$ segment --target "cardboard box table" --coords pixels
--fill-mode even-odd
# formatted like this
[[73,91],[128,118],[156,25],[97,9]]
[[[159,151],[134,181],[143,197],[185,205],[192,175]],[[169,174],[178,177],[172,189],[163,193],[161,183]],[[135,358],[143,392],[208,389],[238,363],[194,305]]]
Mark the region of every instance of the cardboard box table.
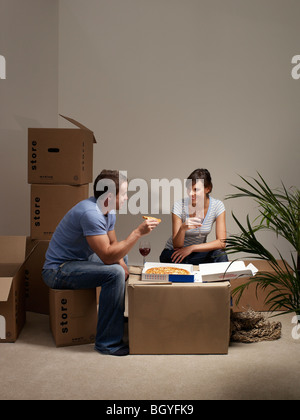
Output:
[[129,338],[130,354],[228,354],[230,335],[230,283],[226,281],[215,283],[171,283],[165,284],[161,283],[141,282],[141,275],[131,275],[128,281],[128,305],[129,327]]

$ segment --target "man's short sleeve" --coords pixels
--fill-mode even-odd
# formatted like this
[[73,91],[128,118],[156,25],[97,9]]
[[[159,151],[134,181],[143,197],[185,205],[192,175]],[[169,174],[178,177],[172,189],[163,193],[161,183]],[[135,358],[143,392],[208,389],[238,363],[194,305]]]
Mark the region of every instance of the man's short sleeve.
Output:
[[104,216],[100,214],[95,210],[96,211],[92,210],[84,213],[81,218],[80,221],[84,237],[89,236],[106,235],[108,230],[107,227],[107,222]]

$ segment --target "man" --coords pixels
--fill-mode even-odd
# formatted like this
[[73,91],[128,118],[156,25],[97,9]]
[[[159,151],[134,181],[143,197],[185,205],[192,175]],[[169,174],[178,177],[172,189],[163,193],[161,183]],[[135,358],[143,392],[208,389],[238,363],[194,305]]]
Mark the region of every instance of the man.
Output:
[[101,286],[98,321],[95,349],[100,353],[121,356],[129,354],[129,347],[123,343],[125,281],[128,277],[127,260],[127,254],[141,237],[150,233],[159,223],[155,220],[147,220],[137,227],[125,240],[118,242],[116,236],[114,228],[116,220],[115,211],[120,209],[128,198],[127,194],[128,184],[127,179],[118,171],[104,170],[96,179],[94,185],[94,196],[79,203],[68,212],[58,226],[49,245],[43,270],[43,281],[52,289],[87,289]]

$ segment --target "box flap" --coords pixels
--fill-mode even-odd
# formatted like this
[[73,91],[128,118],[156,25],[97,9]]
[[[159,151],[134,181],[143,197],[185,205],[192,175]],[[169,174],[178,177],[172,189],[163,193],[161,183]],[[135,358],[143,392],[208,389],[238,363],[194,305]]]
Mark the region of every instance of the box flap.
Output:
[[[61,114],[59,114],[61,117],[67,120],[76,126],[81,129],[86,130],[92,133],[93,133],[92,130],[89,129],[77,121],[73,119],[66,116],[64,116]],[[94,133],[93,135],[94,143],[98,143],[97,142],[95,138]]]
[[0,302],[7,302],[10,292],[12,284],[13,278],[9,277],[10,278],[0,278]]
[[25,261],[26,245],[26,236],[0,236],[0,263],[5,264],[21,264]]
[[17,272],[18,272],[22,265],[22,263],[5,263],[7,264],[0,263],[0,281],[2,277],[14,277]]

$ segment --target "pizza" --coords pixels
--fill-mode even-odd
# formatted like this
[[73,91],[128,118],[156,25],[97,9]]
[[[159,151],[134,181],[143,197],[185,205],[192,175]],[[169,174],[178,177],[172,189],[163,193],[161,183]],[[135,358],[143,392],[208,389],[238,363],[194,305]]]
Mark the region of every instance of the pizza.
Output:
[[152,274],[171,275],[190,275],[191,273],[187,270],[181,268],[173,267],[154,267],[152,268],[151,268],[146,271],[146,274]]
[[143,216],[143,219],[148,220],[156,220],[159,224],[161,221],[161,219],[158,219],[154,217],[147,216]]

